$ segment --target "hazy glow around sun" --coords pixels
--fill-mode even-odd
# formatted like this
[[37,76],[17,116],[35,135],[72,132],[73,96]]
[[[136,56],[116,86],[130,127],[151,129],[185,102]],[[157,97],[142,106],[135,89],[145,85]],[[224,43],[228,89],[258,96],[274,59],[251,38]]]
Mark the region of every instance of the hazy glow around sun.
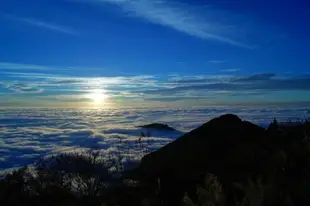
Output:
[[105,101],[108,97],[108,96],[103,89],[93,89],[95,90],[91,90],[90,93],[89,93],[84,96],[92,101],[92,104],[98,105],[102,105],[106,102]]

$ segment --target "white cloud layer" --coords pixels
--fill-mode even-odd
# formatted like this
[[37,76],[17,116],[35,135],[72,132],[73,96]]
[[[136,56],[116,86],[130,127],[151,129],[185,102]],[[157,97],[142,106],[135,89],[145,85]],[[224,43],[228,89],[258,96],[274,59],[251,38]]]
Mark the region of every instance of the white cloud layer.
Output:
[[174,109],[154,109],[150,110],[140,109],[133,110],[133,109],[104,110],[96,109],[89,110],[75,109],[24,109],[0,110],[0,170],[18,167],[27,164],[31,164],[43,156],[62,152],[79,151],[91,148],[99,149],[112,154],[119,151],[128,159],[137,159],[141,158],[141,151],[136,141],[140,136],[142,131],[147,133],[146,129],[137,128],[136,126],[156,122],[165,123],[177,129],[179,131],[171,132],[165,132],[154,130],[150,130],[152,137],[144,139],[143,144],[150,147],[150,151],[156,149],[172,141],[181,135],[182,133],[190,131],[214,117],[227,113],[233,113],[238,114],[241,118],[255,122],[265,126],[272,121],[275,117],[282,121],[298,117],[303,118],[310,117],[306,108],[278,108],[274,107],[264,108],[257,107],[253,108],[237,107],[228,109],[223,107],[212,107],[210,108]]

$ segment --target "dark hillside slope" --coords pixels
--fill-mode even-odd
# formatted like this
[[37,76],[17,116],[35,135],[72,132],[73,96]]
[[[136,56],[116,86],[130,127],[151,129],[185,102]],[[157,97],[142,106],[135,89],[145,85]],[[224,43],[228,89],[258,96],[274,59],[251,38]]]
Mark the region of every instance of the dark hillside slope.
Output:
[[161,191],[173,199],[173,192],[177,197],[190,188],[195,188],[194,183],[197,183],[203,177],[205,170],[218,176],[225,186],[225,182],[229,183],[237,181],[239,182],[246,181],[249,174],[255,174],[260,168],[261,150],[260,152],[261,139],[266,129],[249,122],[243,121],[235,115],[227,114],[214,119],[210,121],[182,136],[173,142],[152,153],[149,154],[144,157],[137,169],[127,173],[128,176],[137,178],[148,184],[152,184],[159,177],[161,181]]
[[[246,121],[243,121],[235,115],[228,114],[214,119],[204,124],[200,127],[182,136],[175,141],[154,152],[147,155],[142,159],[141,163],[135,172],[139,173],[138,177],[147,178],[157,176],[166,171],[173,173],[175,177],[182,178],[189,173],[188,169],[193,172],[193,168],[201,169],[207,167],[214,172],[218,172],[223,171],[223,167],[226,166],[222,161],[226,160],[231,152],[245,144],[248,146],[259,143],[261,137],[265,130],[263,128]],[[255,152],[253,147],[250,152]]]

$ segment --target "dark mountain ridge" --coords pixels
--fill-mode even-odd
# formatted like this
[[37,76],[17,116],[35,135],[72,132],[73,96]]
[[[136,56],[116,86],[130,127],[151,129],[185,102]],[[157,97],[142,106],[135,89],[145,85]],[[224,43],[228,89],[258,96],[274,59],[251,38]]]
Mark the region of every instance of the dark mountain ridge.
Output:
[[[174,142],[170,143],[156,151],[145,156],[142,160],[140,165],[133,173],[137,172],[141,174],[137,176],[147,178],[154,175],[159,175],[162,170],[166,170],[175,171],[179,175],[183,176],[186,175],[186,168],[204,167],[212,165],[217,167],[220,165],[215,165],[218,160],[213,160],[216,159],[223,158],[223,156],[231,150],[237,148],[240,143],[250,142],[257,142],[265,131],[265,129],[261,127],[246,121],[243,121],[235,115],[229,114],[214,119],[208,122],[175,140]],[[199,157],[205,157],[205,163],[201,163]],[[216,153],[221,150],[221,155]]]
[[231,114],[226,114],[210,121],[184,135],[156,151],[145,156],[138,167],[131,171],[125,172],[125,177],[135,178],[147,184],[159,184],[155,182],[160,178],[161,187],[161,191],[163,198],[172,200],[168,204],[177,204],[173,201],[180,199],[186,192],[194,198],[196,191],[196,183],[201,182],[206,172],[215,174],[219,179],[227,193],[232,196],[227,198],[229,202],[233,202],[237,191],[233,184],[235,182],[246,183],[250,177],[256,179],[262,177],[270,177],[270,171],[274,172],[276,170],[286,163],[286,151],[290,151],[290,144],[295,141],[291,137],[301,136],[302,128],[297,128],[296,131],[290,131],[294,128],[278,128],[275,122],[267,130],[250,122],[241,120],[238,116]]

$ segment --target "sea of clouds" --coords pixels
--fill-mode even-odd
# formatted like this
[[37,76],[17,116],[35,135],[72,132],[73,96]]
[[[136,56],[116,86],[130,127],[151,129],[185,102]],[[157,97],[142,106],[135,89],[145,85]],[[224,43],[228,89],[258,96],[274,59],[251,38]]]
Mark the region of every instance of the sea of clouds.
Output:
[[[121,153],[125,160],[136,160],[141,159],[142,155],[150,151],[155,150],[172,141],[181,135],[201,125],[211,119],[220,115],[228,113],[233,113],[239,115],[242,119],[251,121],[265,127],[275,118],[281,121],[294,120],[298,118],[304,119],[310,117],[309,108],[297,108],[285,107],[281,108],[273,107],[263,108],[257,107],[253,108],[241,107],[228,108],[222,107],[209,107],[211,108],[167,109],[162,108],[154,109],[0,109],[0,170],[5,170],[19,167],[33,163],[43,156],[58,154],[64,152],[81,151],[89,149],[100,149],[107,153],[112,154]],[[154,129],[147,129],[136,127],[154,122],[167,124],[177,130],[175,131],[161,131]],[[151,136],[142,139],[142,143],[137,141],[141,135],[141,131],[147,134],[148,130]]]

